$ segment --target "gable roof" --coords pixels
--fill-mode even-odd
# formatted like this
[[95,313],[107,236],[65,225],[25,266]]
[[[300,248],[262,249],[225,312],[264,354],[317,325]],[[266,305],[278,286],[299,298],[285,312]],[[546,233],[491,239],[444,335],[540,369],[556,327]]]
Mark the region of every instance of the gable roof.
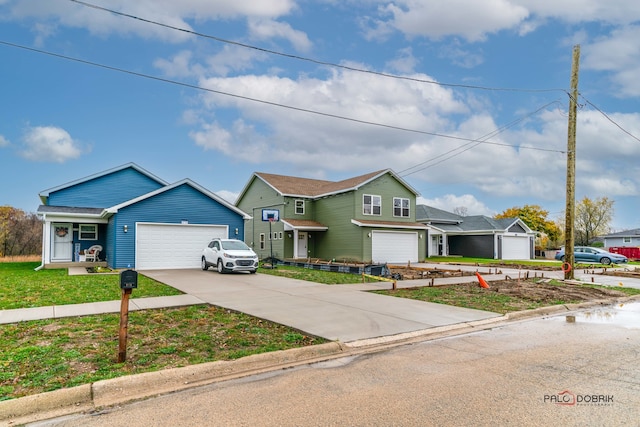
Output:
[[640,228],[635,228],[637,229],[632,229],[614,233],[608,234],[602,237],[605,237],[603,238],[622,237],[640,237]]
[[420,194],[397,175],[391,169],[385,169],[346,179],[339,181],[330,181],[296,177],[259,172],[255,172],[245,187],[240,194],[237,200],[241,200],[244,194],[254,179],[259,179],[272,188],[282,196],[297,197],[318,198],[326,196],[355,190],[387,173],[392,176],[413,193],[417,195]]
[[428,206],[424,205],[418,205],[416,215],[417,221],[428,223],[432,227],[442,231],[451,232],[481,232],[506,231],[516,224],[519,224],[528,233],[534,232],[519,218],[510,218],[496,219],[482,215],[461,216]]
[[231,210],[243,216],[244,219],[251,219],[251,216],[246,213],[231,203],[189,179],[184,179],[173,184],[165,186],[156,190],[140,196],[104,210],[105,213],[110,214],[115,214],[121,209],[139,202],[145,200],[183,185],[187,185],[202,193],[212,199]]
[[89,181],[129,168],[133,169],[153,180],[164,186],[168,185],[168,183],[147,171],[134,163],[129,163],[101,172],[76,180],[54,187],[44,190],[39,193],[39,196],[43,204],[47,204],[47,199],[51,193]]
[[465,219],[462,216],[452,213],[433,207],[425,205],[416,205],[416,221],[428,221],[442,223],[448,223],[457,224],[461,223]]

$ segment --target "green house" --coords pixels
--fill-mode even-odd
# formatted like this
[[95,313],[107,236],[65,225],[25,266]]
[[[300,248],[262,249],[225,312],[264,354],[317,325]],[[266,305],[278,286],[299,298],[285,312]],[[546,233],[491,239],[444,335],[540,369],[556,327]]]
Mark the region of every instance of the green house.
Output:
[[272,257],[280,259],[313,259],[371,263],[399,263],[418,262],[426,257],[427,226],[416,222],[415,212],[417,192],[390,169],[385,169],[337,182],[263,173],[254,173],[240,194],[236,202],[237,207],[252,217],[245,224],[245,242],[252,246],[261,259]]

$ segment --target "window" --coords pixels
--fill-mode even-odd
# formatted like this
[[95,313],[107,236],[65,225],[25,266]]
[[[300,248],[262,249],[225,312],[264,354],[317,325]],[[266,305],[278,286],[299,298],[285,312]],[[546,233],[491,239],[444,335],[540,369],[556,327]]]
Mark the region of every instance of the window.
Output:
[[305,207],[304,200],[295,200],[295,214],[302,215],[304,215],[305,211]]
[[363,215],[381,215],[381,196],[373,195],[368,195],[364,194],[363,197]]
[[631,237],[623,237],[623,243],[631,243],[632,239]]
[[281,239],[283,239],[283,232],[279,232],[278,234],[278,238]]
[[95,224],[82,224],[80,225],[79,226],[79,239],[82,240],[96,240],[98,239],[97,232],[97,225]]
[[410,217],[410,200],[405,198],[393,198],[393,216],[398,217],[402,217],[406,218]]
[[259,246],[261,250],[264,250],[265,248],[265,233],[260,233],[259,242]]

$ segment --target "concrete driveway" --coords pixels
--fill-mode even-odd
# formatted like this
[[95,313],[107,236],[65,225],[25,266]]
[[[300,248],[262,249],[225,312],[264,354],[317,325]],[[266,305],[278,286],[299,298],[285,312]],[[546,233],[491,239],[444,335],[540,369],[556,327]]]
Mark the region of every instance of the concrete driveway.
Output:
[[[412,332],[450,325],[464,324],[502,316],[495,313],[380,295],[362,291],[360,285],[325,285],[264,274],[220,274],[214,271],[190,270],[145,270],[143,274],[198,298],[207,303],[241,312],[292,327],[312,335],[343,342],[350,342]],[[385,283],[380,289],[388,288]]]

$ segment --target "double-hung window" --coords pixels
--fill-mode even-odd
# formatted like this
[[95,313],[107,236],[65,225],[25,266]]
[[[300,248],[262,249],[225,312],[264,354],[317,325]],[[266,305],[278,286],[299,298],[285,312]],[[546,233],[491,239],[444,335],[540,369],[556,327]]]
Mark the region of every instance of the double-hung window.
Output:
[[79,224],[79,240],[98,240],[98,232],[96,224]]
[[410,200],[407,198],[393,198],[393,216],[397,217],[410,218]]
[[363,215],[381,215],[381,196],[375,195],[369,195],[365,194],[363,197]]
[[305,211],[305,209],[304,200],[300,199],[296,200],[295,201],[295,214],[302,215],[304,215]]

